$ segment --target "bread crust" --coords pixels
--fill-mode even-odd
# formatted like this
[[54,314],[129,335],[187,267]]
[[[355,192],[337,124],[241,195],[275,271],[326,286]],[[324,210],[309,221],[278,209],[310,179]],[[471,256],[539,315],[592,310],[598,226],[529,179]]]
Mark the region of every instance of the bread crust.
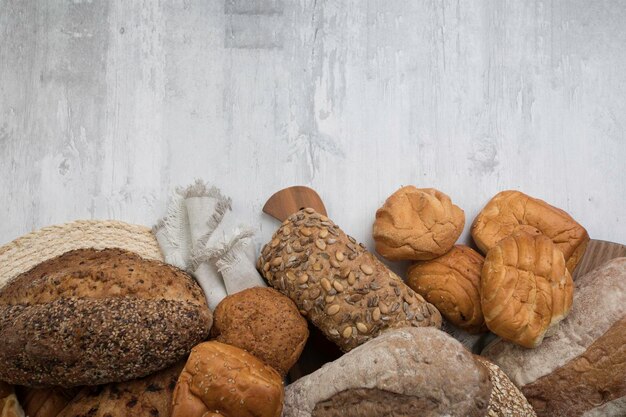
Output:
[[471,234],[477,246],[485,254],[501,240],[517,231],[524,231],[532,235],[541,234],[548,236],[563,253],[568,270],[572,273],[583,256],[590,238],[586,230],[569,215],[564,211],[549,204],[542,200],[531,197],[518,191],[502,191],[492,198],[476,217],[471,228]]
[[409,267],[406,284],[435,306],[448,321],[472,334],[482,333],[488,330],[485,324],[480,302],[480,281],[484,258],[477,252],[465,245],[455,245],[448,253],[433,260],[418,262]]
[[435,189],[429,188],[419,189],[413,186],[406,186],[393,193],[377,211],[373,229],[373,236],[376,243],[376,251],[382,256],[390,260],[429,260],[442,255],[449,251],[462,233],[465,223],[465,216],[463,210],[456,206],[447,195]]
[[175,388],[171,417],[205,417],[209,416],[266,417],[280,417],[283,406],[284,391],[281,377],[275,370],[252,355],[239,348],[218,342],[212,341],[200,344],[193,349]]
[[571,307],[573,295],[573,282],[570,274],[566,267],[562,252],[558,250],[549,238],[541,234],[533,235],[523,232],[517,232],[502,240],[487,253],[481,276],[481,304],[486,324],[492,332],[505,339],[528,348],[536,347],[541,343],[547,330],[566,317]]
[[218,305],[214,312],[214,324],[211,331],[211,335],[215,340],[244,349],[275,369],[284,377],[299,358],[309,335],[307,322],[300,314],[295,304],[286,296],[271,288],[256,287],[245,290],[227,297]]
[[402,327],[441,326],[441,316],[437,309],[412,290],[398,277],[354,239],[348,236],[336,225],[326,217],[310,209],[304,209],[289,217],[275,233],[270,243],[264,246],[257,267],[272,286],[291,298],[306,317],[344,351],[348,351],[388,329]]
[[174,363],[186,355],[194,345],[207,338],[213,320],[199,286],[185,273],[158,261],[143,259],[129,252],[117,249],[93,250],[88,249],[74,251],[43,263],[13,280],[0,291],[0,340],[5,341],[0,347],[0,379],[16,384],[31,386],[64,386],[93,385],[134,379],[153,373]]
[[0,382],[0,417],[24,417],[25,415],[23,410],[18,401],[13,387],[1,381]]

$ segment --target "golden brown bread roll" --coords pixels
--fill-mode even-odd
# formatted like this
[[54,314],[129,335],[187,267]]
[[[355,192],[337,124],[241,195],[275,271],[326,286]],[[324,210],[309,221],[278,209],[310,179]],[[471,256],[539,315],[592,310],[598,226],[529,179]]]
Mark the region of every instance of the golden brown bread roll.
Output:
[[218,342],[212,341],[195,346],[175,387],[171,417],[280,417],[282,411],[284,396],[284,389],[280,375],[272,368],[268,366],[252,355],[239,348]]
[[14,391],[13,387],[1,381],[0,382],[0,417],[24,417],[25,415],[23,410],[18,401]]
[[511,236],[503,239],[487,253],[481,277],[481,304],[486,323],[490,330],[504,339],[529,348],[538,346],[542,341],[547,330],[566,317],[571,307],[573,295],[573,284],[571,276],[565,265],[563,254],[548,237],[541,234],[533,235],[523,232],[516,232]]
[[463,230],[465,222],[464,212],[458,206],[454,205],[446,194],[432,188],[420,189],[413,186],[404,186],[388,198],[382,207],[377,210],[373,231],[373,236],[376,243],[376,251],[382,256],[390,260],[428,260],[443,255],[451,249]]
[[455,245],[447,254],[432,260],[420,262],[413,265],[408,269],[407,285],[420,294],[429,302],[434,305],[449,322],[473,334],[487,331],[480,303],[480,284],[481,274],[484,258],[478,253],[466,245]]
[[272,286],[291,298],[306,317],[344,351],[348,351],[390,328],[409,327],[441,326],[441,316],[437,309],[412,290],[398,277],[353,238],[348,236],[335,224],[326,217],[309,208],[300,211],[289,217],[275,233],[270,243],[264,246],[257,267]]
[[214,313],[214,324],[211,334],[217,341],[238,347],[252,354],[272,367],[284,376],[297,361],[301,354],[309,334],[307,322],[300,314],[295,304],[286,296],[271,288],[254,287],[231,295],[220,302]]
[[503,191],[493,197],[478,215],[474,221],[471,233],[475,242],[480,249],[485,254],[502,239],[517,231],[524,231],[531,234],[537,234],[541,233],[549,237],[564,254],[568,270],[573,273],[576,266],[582,257],[589,241],[588,232],[568,214],[562,210],[552,206],[543,201],[529,196],[518,191]]

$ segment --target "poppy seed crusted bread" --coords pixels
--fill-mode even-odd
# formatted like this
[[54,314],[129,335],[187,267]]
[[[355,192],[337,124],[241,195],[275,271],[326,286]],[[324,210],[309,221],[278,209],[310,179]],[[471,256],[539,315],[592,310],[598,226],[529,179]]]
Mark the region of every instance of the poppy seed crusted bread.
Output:
[[120,249],[79,249],[43,262],[13,279],[0,290],[0,339],[4,341],[0,347],[0,379],[15,384],[30,386],[63,386],[94,385],[133,379],[145,376],[171,365],[188,354],[194,345],[206,339],[212,323],[212,317],[200,288],[192,278],[182,271],[158,261],[145,259],[131,252]]

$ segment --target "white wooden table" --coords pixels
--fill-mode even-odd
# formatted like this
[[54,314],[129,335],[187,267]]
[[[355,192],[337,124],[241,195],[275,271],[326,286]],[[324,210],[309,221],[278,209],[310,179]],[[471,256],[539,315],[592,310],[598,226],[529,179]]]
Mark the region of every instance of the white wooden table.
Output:
[[174,1],[78,0],[0,1],[0,244],[35,228],[79,218],[112,218],[150,225],[162,214],[171,188],[201,177],[220,187],[234,199],[234,210],[241,220],[259,228],[259,244],[271,235],[277,225],[260,214],[265,200],[279,188],[300,183],[318,189],[334,221],[370,246],[374,213],[388,195],[403,184],[440,188],[466,211],[465,241],[475,213],[498,191],[515,187],[564,209],[585,226],[592,237],[626,243],[626,1],[458,1],[188,0]]

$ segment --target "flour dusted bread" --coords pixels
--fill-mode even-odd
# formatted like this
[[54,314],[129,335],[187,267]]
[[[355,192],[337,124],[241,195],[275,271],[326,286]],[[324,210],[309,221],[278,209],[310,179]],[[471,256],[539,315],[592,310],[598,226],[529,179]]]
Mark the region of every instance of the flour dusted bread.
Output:
[[173,366],[144,378],[126,382],[83,388],[60,412],[56,417],[169,417],[171,414],[172,398],[176,383],[184,365],[182,361]]
[[494,342],[481,353],[501,367],[526,396],[540,417],[622,417],[626,415],[626,258],[617,258],[578,279],[572,310],[568,317],[560,323],[553,335],[549,337],[536,349],[528,350],[503,341]]
[[377,417],[382,416],[411,417],[415,416],[426,417],[445,416],[470,417],[486,415],[492,386],[487,369],[477,363],[469,352],[458,342],[443,332],[433,328],[402,328],[388,331],[349,352],[313,373],[302,378],[286,388],[284,417]]
[[409,268],[407,276],[407,285],[425,298],[428,302],[432,303],[449,322],[473,334],[487,331],[481,307],[480,296],[480,285],[481,275],[484,259],[481,255],[466,245],[455,245],[449,252],[442,256],[429,261],[417,262]]
[[272,286],[291,298],[306,317],[343,350],[347,351],[375,337],[384,330],[400,327],[441,326],[441,316],[437,309],[412,290],[396,275],[351,237],[347,236],[341,229],[326,217],[309,208],[299,211],[288,218],[277,231],[270,242],[264,246],[257,267]]
[[541,235],[531,235],[525,232],[518,232],[502,240],[487,253],[481,276],[481,304],[486,323],[490,330],[502,338],[528,348],[536,347],[541,343],[547,331],[561,321],[568,313],[572,305],[573,283],[571,276],[565,265],[563,254],[548,237]]
[[503,191],[492,198],[475,219],[471,229],[472,236],[478,247],[485,254],[501,240],[517,231],[524,231],[532,235],[542,234],[549,237],[563,253],[568,270],[572,273],[585,252],[589,239],[587,231],[568,214],[564,211],[550,205],[543,201],[529,196],[518,191]]
[[465,216],[463,210],[456,206],[446,194],[432,188],[420,189],[413,186],[405,186],[400,189],[390,196],[376,213],[376,218],[373,228],[373,236],[376,243],[376,251],[382,256],[390,260],[428,260],[443,255],[451,249],[463,230],[465,222]]
[[184,369],[179,378],[175,389],[171,417],[280,417],[283,406],[284,390],[281,377],[275,370],[244,350],[218,342],[212,341],[200,344],[193,349]]
[[188,274],[158,261],[145,259],[131,252],[120,249],[79,249],[43,262],[13,279],[0,290],[0,373],[0,379],[16,384],[32,386],[64,386],[93,385],[133,379],[147,375],[171,365],[188,354],[193,346],[207,338],[212,321],[212,316],[199,286]]
[[272,288],[257,287],[244,290],[227,297],[218,305],[214,313],[214,325],[211,331],[212,338],[217,341],[239,347],[256,356],[284,376],[297,361],[301,354],[309,334],[307,322],[300,314],[296,306],[289,298]]

